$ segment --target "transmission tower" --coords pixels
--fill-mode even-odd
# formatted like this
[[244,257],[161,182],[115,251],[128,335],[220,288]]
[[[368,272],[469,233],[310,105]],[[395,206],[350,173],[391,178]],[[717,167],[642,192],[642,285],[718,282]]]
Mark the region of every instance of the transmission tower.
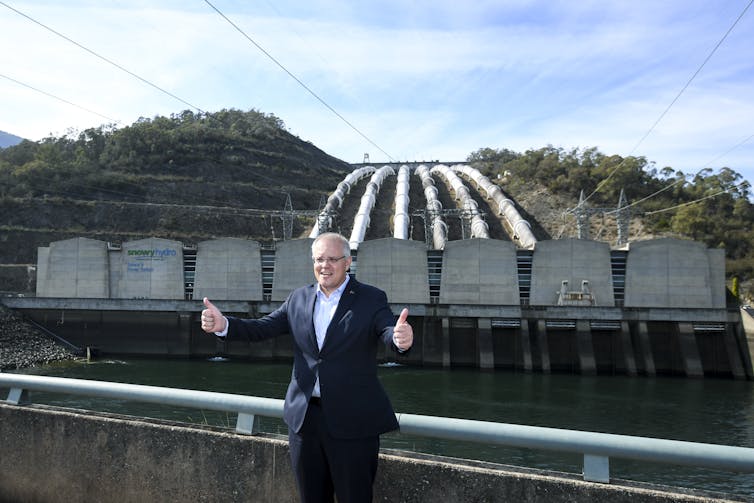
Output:
[[292,237],[294,214],[290,193],[286,193],[286,200],[284,209],[280,217],[282,221],[283,227],[283,240],[290,240]]
[[617,243],[620,246],[626,244],[628,241],[630,226],[630,212],[623,188],[620,194],[618,206],[616,212],[617,232],[618,230]]
[[583,190],[581,190],[580,195],[579,202],[573,212],[576,218],[577,230],[577,235],[578,239],[589,239],[590,215],[590,210],[586,208],[586,204]]
[[578,239],[589,239],[590,223],[590,217],[594,214],[602,214],[604,220],[604,215],[615,215],[617,228],[617,245],[623,245],[627,243],[629,234],[630,220],[630,210],[623,189],[621,191],[617,208],[587,208],[583,190],[581,191],[579,201],[576,207],[568,209],[566,213],[570,213],[575,216],[577,228],[577,235]]
[[[416,211],[411,214],[412,217],[421,217],[424,223],[425,241],[429,248],[431,249],[433,241],[434,227],[438,221],[436,217],[442,217],[443,224],[447,227],[444,223],[450,217],[457,217],[461,230],[462,239],[470,239],[472,235],[471,226],[475,213],[467,209],[425,209]],[[484,213],[479,211],[475,214],[485,217]]]

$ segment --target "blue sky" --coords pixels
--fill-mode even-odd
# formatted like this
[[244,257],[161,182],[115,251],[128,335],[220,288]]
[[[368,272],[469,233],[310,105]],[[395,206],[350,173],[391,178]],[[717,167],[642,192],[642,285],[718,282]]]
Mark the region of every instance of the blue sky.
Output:
[[[254,109],[280,117],[293,134],[348,162],[360,162],[368,152],[372,162],[426,160],[461,161],[480,147],[507,148],[521,152],[550,145],[567,149],[596,147],[605,154],[643,155],[659,169],[667,165],[690,174],[704,168],[731,167],[754,184],[754,7],[749,9],[656,127],[651,129],[752,0],[633,0],[617,1],[563,0],[459,1],[212,0],[212,4],[376,145],[370,143],[329,110],[244,37],[204,1],[7,1],[0,4],[0,129],[33,140],[118,120],[124,126],[140,118],[179,112],[190,107],[110,65],[11,10],[8,5],[203,110]],[[87,111],[35,92],[9,78],[84,107]]]

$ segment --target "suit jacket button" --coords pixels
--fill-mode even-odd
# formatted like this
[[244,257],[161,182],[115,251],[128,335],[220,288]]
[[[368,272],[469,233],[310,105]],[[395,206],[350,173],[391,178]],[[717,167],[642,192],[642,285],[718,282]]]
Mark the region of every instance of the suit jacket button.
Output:
[[321,364],[323,360],[324,359],[320,358],[318,360],[317,358],[317,363],[320,364]]

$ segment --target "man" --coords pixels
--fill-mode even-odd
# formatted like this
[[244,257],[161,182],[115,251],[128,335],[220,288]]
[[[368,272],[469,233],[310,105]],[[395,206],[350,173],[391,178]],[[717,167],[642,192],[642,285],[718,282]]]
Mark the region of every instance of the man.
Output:
[[316,283],[294,290],[280,308],[268,315],[255,320],[226,317],[205,297],[202,318],[202,330],[222,336],[243,337],[256,341],[290,333],[294,342],[294,359],[292,376],[285,399],[284,419],[288,426],[291,460],[302,502],[333,502],[335,494],[339,503],[371,501],[379,449],[379,435],[399,427],[389,400],[377,377],[376,366],[377,341],[381,341],[397,352],[407,351],[413,343],[413,329],[406,321],[409,309],[403,309],[396,323],[383,291],[350,278],[347,273],[352,261],[348,240],[340,234],[326,233],[318,236],[311,246]]

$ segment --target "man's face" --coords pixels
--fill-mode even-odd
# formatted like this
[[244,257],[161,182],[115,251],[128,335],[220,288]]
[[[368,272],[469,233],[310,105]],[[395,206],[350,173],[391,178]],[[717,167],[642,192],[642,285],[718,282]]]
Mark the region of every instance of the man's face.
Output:
[[317,242],[313,249],[314,274],[321,289],[327,295],[331,294],[344,281],[352,260],[350,256],[344,257],[343,250],[340,240],[326,238]]

